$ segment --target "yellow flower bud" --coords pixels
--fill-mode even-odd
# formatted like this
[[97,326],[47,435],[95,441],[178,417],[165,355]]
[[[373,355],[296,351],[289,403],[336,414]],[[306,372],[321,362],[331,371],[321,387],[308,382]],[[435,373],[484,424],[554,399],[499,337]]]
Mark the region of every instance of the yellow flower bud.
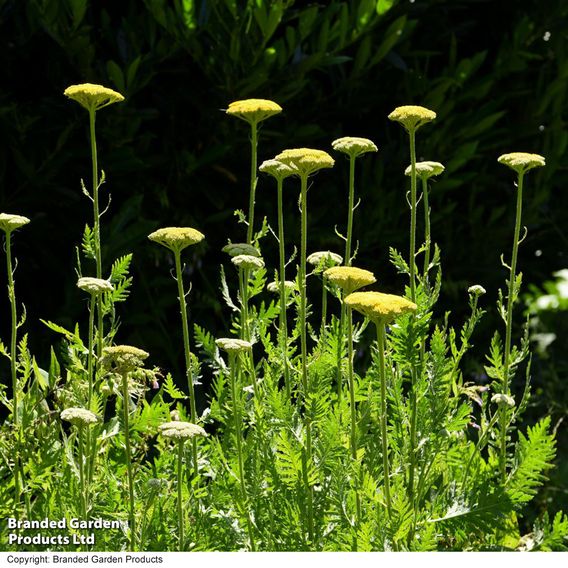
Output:
[[498,162],[509,167],[519,173],[524,173],[536,167],[542,167],[546,165],[544,157],[540,155],[522,152],[515,152],[502,155],[498,158]]
[[159,426],[159,430],[162,436],[172,439],[183,440],[190,439],[196,436],[207,436],[206,431],[201,427],[195,424],[181,421],[175,421],[164,423]]
[[343,137],[332,141],[332,148],[337,151],[343,152],[352,158],[358,157],[365,153],[378,151],[378,149],[374,142],[366,138],[352,137]]
[[8,234],[17,229],[29,223],[30,219],[26,217],[14,214],[0,213],[0,230],[1,230]]
[[86,109],[90,111],[96,111],[111,104],[124,101],[124,96],[114,90],[96,84],[86,83],[85,84],[73,85],[69,87],[64,91],[64,95],[80,104]]
[[168,248],[174,252],[180,252],[189,246],[200,242],[205,238],[203,234],[196,229],[185,227],[169,227],[156,230],[148,236],[149,239]]
[[[442,164],[438,162],[428,161],[423,161],[421,162],[416,162],[415,167],[417,176],[423,179],[428,179],[431,177],[440,175],[446,168]],[[410,164],[405,170],[405,175],[410,177],[412,173],[412,167]]]
[[77,407],[74,407],[63,410],[60,414],[61,419],[69,422],[76,426],[84,426],[97,423],[99,419],[96,414],[86,409]]

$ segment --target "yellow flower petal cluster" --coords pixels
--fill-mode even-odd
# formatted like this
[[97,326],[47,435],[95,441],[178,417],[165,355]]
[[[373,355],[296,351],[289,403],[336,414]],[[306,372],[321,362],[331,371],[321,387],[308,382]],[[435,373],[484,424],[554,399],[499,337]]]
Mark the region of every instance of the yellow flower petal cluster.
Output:
[[255,270],[263,268],[265,265],[264,261],[260,257],[244,254],[234,256],[231,260],[232,263],[239,268],[251,270]]
[[405,313],[414,311],[418,308],[414,303],[401,296],[376,292],[356,292],[347,296],[344,301],[350,308],[358,311],[371,320],[380,321],[387,323],[393,320],[397,317]]
[[306,148],[297,148],[295,149],[287,149],[277,155],[275,159],[287,165],[294,170],[295,174],[301,176],[307,176],[321,169],[333,167],[335,160],[326,152],[321,150]]
[[252,344],[248,341],[235,338],[220,338],[215,341],[218,348],[227,352],[230,354],[235,354],[252,349]]
[[372,152],[377,152],[378,150],[377,146],[370,139],[357,137],[343,137],[332,141],[332,148],[337,151],[343,152],[352,158],[355,158],[365,153]]
[[252,124],[256,124],[270,117],[282,112],[282,107],[273,101],[264,99],[247,99],[245,100],[240,100],[230,103],[226,113],[230,115],[235,116]]
[[124,373],[133,371],[144,365],[144,360],[149,357],[149,353],[141,349],[132,346],[124,345],[108,347],[103,349],[102,362],[103,366],[110,368],[114,368],[118,373]]
[[14,214],[0,213],[0,230],[1,230],[8,234],[17,229],[29,223],[30,219],[26,217]]
[[187,227],[169,227],[156,230],[148,236],[149,239],[170,249],[175,253],[179,253],[188,246],[201,242],[205,237],[201,232],[195,229]]
[[437,114],[433,111],[421,106],[409,105],[405,106],[397,107],[387,116],[391,120],[401,123],[406,130],[410,132],[417,130],[421,126],[435,119]]
[[64,95],[80,104],[86,109],[90,111],[96,111],[111,104],[124,101],[124,96],[117,92],[109,88],[97,84],[85,83],[86,84],[73,85],[69,87],[64,91]]
[[228,254],[233,257],[241,255],[247,255],[251,256],[260,257],[260,252],[253,245],[246,243],[229,243],[222,248],[222,251]]
[[69,422],[76,426],[85,426],[90,424],[94,424],[98,422],[98,418],[96,414],[86,409],[78,407],[71,407],[73,408],[68,408],[62,411],[60,415],[61,419]]
[[295,171],[289,166],[275,159],[265,160],[259,167],[259,171],[266,173],[272,176],[278,180],[282,180],[290,176],[295,174]]
[[334,284],[341,288],[345,294],[349,294],[360,288],[376,282],[376,279],[372,272],[362,269],[354,267],[336,266],[326,270],[324,273],[324,277]]
[[112,292],[114,289],[113,285],[107,280],[91,277],[81,277],[77,283],[77,287],[84,291],[85,291],[92,295],[97,295],[101,294],[105,292]]
[[544,156],[536,154],[521,152],[514,152],[502,155],[498,158],[498,162],[509,167],[519,173],[524,173],[536,167],[542,167],[546,165]]
[[[437,176],[441,174],[445,169],[444,165],[438,162],[430,161],[423,161],[415,163],[415,168],[417,176],[423,179],[428,179],[433,176]],[[412,172],[412,167],[410,164],[405,170],[405,176],[411,176]]]
[[165,437],[173,439],[182,440],[190,439],[196,436],[207,436],[206,432],[202,427],[192,423],[180,421],[174,421],[161,424],[159,428],[160,433]]

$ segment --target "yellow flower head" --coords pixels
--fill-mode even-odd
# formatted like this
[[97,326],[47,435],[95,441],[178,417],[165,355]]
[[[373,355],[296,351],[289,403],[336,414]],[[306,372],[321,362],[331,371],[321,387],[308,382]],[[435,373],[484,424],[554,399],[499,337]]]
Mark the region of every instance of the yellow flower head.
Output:
[[345,304],[361,313],[369,319],[386,323],[407,312],[415,311],[417,308],[416,304],[398,295],[386,294],[378,292],[355,292],[345,298]]
[[169,227],[156,230],[148,236],[149,239],[168,248],[174,252],[180,252],[188,246],[199,243],[204,239],[204,235],[196,229],[185,227]]
[[332,141],[332,147],[334,150],[342,152],[346,154],[351,158],[355,158],[365,153],[372,152],[377,152],[378,150],[377,146],[369,139],[357,137],[343,137]]
[[[426,161],[416,162],[415,167],[417,176],[423,179],[428,179],[431,177],[440,175],[446,168],[440,162]],[[405,176],[411,176],[412,172],[412,167],[410,164],[405,171]]]
[[230,354],[237,354],[252,349],[252,344],[248,341],[242,340],[235,338],[221,338],[216,340],[216,344],[218,348],[225,351]]
[[102,362],[103,366],[114,369],[119,373],[131,372],[144,365],[144,360],[149,357],[149,353],[136,347],[125,345],[120,345],[116,346],[103,348]]
[[[280,281],[275,281],[267,284],[267,290],[272,293],[280,294]],[[296,289],[296,282],[287,280],[284,283],[285,293],[294,292]]]
[[96,84],[86,83],[85,84],[73,85],[67,88],[64,92],[65,96],[76,101],[89,111],[96,111],[111,104],[124,101],[124,96],[114,90]]
[[301,176],[307,176],[321,169],[333,167],[335,160],[326,152],[321,150],[305,148],[298,148],[285,150],[277,155],[275,159],[287,165],[294,170],[295,174]]
[[226,113],[237,117],[251,124],[256,124],[270,117],[282,112],[282,108],[276,103],[270,100],[262,99],[247,99],[245,100],[241,100],[230,103]]
[[289,166],[275,159],[270,159],[263,162],[259,167],[259,171],[266,173],[272,176],[276,179],[280,181],[290,176],[295,174],[295,171]]
[[105,292],[112,292],[114,289],[113,285],[107,280],[91,277],[81,277],[77,283],[77,287],[84,291],[85,291],[92,295],[97,295],[101,294]]
[[234,256],[231,260],[232,263],[239,268],[251,270],[255,270],[263,268],[265,265],[263,260],[259,257],[245,254]]
[[206,432],[202,427],[192,423],[180,421],[174,421],[161,424],[159,427],[160,432],[164,437],[173,439],[182,440],[190,439],[196,436],[207,436]]
[[369,271],[354,267],[336,266],[326,270],[324,273],[324,277],[334,284],[341,288],[346,295],[351,293],[360,288],[376,282],[375,276]]
[[435,119],[437,114],[433,111],[421,106],[407,105],[405,106],[398,107],[388,115],[388,119],[401,123],[406,130],[410,132],[417,130],[421,126]]
[[542,167],[546,165],[544,156],[536,154],[521,152],[514,152],[502,155],[498,158],[498,162],[507,166],[519,173],[524,173],[536,167]]
[[232,257],[243,255],[247,255],[251,256],[260,257],[260,253],[257,248],[250,244],[246,243],[230,243],[222,248],[222,251],[228,254]]
[[74,407],[63,410],[60,415],[61,419],[69,422],[76,426],[85,426],[90,424],[94,424],[98,422],[98,418],[96,414],[86,409],[77,407]]
[[0,213],[0,230],[1,230],[8,234],[17,229],[29,223],[30,219],[26,217],[14,214]]

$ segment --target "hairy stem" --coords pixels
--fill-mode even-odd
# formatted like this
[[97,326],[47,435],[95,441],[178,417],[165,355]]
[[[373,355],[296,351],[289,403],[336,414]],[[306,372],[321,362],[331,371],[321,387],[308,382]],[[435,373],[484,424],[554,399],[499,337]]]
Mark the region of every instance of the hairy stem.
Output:
[[178,523],[179,545],[179,550],[180,552],[184,550],[184,521],[182,505],[182,474],[183,458],[184,440],[181,438],[178,442],[177,479],[177,509]]
[[251,124],[251,173],[250,184],[249,207],[249,215],[247,233],[247,243],[251,245],[254,233],[254,218],[255,198],[257,182],[257,165],[258,127],[257,123],[253,121]]
[[352,238],[354,207],[355,170],[355,157],[350,155],[349,184],[349,193],[348,216],[347,232],[345,253],[344,266],[351,266]]
[[415,134],[415,130],[409,131],[410,143],[411,173],[411,213],[410,236],[409,266],[410,268],[410,281],[411,299],[414,303],[416,300],[416,277],[415,254],[416,228],[416,202],[417,186],[416,163]]
[[135,536],[134,480],[133,475],[129,425],[129,404],[128,379],[128,373],[122,372],[122,378],[123,416],[126,458],[129,495],[129,518],[130,540],[130,550],[134,551],[136,547]]
[[422,179],[422,183],[424,208],[425,245],[424,268],[424,278],[427,279],[430,262],[431,247],[430,212],[429,203],[428,182],[425,176]]

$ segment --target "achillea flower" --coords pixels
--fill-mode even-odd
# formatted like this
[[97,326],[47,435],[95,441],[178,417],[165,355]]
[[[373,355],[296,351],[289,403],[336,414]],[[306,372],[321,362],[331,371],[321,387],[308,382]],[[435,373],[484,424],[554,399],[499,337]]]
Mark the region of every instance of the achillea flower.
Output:
[[73,85],[67,88],[64,92],[65,96],[76,101],[89,111],[96,111],[111,104],[124,101],[124,96],[114,90],[96,84],[86,83],[85,84]]
[[355,267],[337,266],[327,269],[324,273],[324,277],[334,284],[341,288],[345,294],[350,294],[361,287],[369,285],[377,281],[372,272]]
[[307,176],[321,169],[333,167],[335,160],[326,152],[321,150],[306,148],[286,149],[275,157],[276,160],[285,164],[294,170],[295,174],[301,176]]
[[112,292],[114,289],[113,285],[107,280],[91,277],[81,277],[77,282],[77,287],[84,291],[85,291],[92,295],[97,295],[101,294],[105,292]]
[[30,219],[26,217],[14,214],[0,213],[0,230],[1,230],[8,234],[17,229],[29,223]]
[[479,297],[480,296],[484,295],[486,292],[485,288],[480,285],[473,285],[468,288],[468,293]]
[[[437,176],[441,174],[445,169],[442,163],[431,161],[422,161],[415,164],[417,176],[423,179],[428,179],[433,176]],[[410,177],[412,172],[412,168],[410,164],[405,170],[405,175]]]
[[295,171],[289,166],[282,162],[275,159],[270,159],[265,161],[259,166],[259,171],[266,173],[272,176],[276,179],[280,181],[290,176],[295,174]]
[[366,138],[354,137],[343,137],[332,141],[332,148],[337,151],[343,152],[353,159],[365,153],[378,151],[378,149],[374,142]]
[[514,152],[502,155],[498,158],[498,162],[509,167],[519,173],[524,173],[536,167],[542,167],[546,165],[544,156],[536,154],[521,152]]
[[96,414],[86,409],[77,407],[74,407],[63,410],[60,414],[61,419],[69,422],[76,426],[84,426],[97,423],[99,419]]
[[347,296],[344,301],[350,308],[358,311],[371,320],[379,320],[384,323],[388,323],[404,313],[415,311],[417,308],[416,304],[400,296],[375,292],[356,292]]
[[262,99],[248,99],[244,100],[241,100],[230,103],[226,113],[230,115],[235,116],[251,124],[258,123],[270,117],[282,112],[282,108],[276,103],[270,100]]
[[196,436],[207,436],[206,431],[200,426],[188,422],[178,421],[171,422],[164,423],[159,426],[159,430],[162,435],[167,438],[171,438],[179,440],[183,440],[190,439]]
[[334,253],[330,251],[318,251],[310,254],[307,258],[307,262],[317,268],[322,265],[328,268],[339,265],[343,262],[343,258],[341,255]]
[[504,394],[494,394],[491,399],[491,402],[496,404],[500,406],[504,405],[506,406],[513,407],[515,406],[515,402],[514,398],[508,395]]
[[245,254],[241,254],[233,257],[231,261],[234,265],[240,268],[252,270],[263,268],[265,265],[263,260],[259,257]]
[[[280,292],[280,282],[274,281],[267,284],[267,290],[272,293],[279,294]],[[285,290],[287,293],[297,290],[296,283],[292,281],[286,280],[284,283]]]
[[230,243],[222,248],[222,251],[228,254],[232,257],[243,255],[247,255],[251,256],[260,257],[260,252],[253,245],[245,243]]
[[248,341],[235,338],[220,338],[215,341],[218,348],[230,354],[237,354],[252,349],[252,344]]
[[149,357],[149,353],[136,347],[125,345],[120,345],[103,348],[102,361],[103,366],[113,368],[119,373],[125,373],[133,371],[143,366],[145,359]]
[[175,253],[179,253],[187,247],[200,242],[205,238],[202,233],[195,229],[187,227],[169,227],[156,230],[148,236],[149,239],[168,248]]
[[397,107],[387,116],[391,120],[401,123],[406,130],[410,132],[416,130],[421,126],[435,119],[437,114],[433,111],[421,106],[409,105],[405,106]]

